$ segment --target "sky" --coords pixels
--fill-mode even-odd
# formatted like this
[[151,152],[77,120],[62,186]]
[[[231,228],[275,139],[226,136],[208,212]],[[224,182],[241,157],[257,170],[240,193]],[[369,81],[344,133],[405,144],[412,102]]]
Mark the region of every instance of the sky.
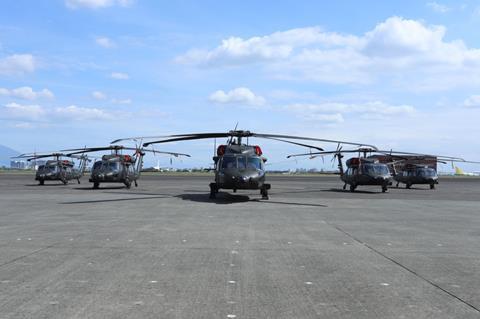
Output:
[[[75,147],[108,145],[110,141],[123,137],[199,132],[225,132],[235,127],[260,133],[290,134],[373,144],[380,148],[464,157],[471,160],[480,160],[480,36],[480,1],[180,1],[114,0],[8,0],[2,2],[0,13],[0,143],[21,152],[46,151]],[[257,140],[273,168],[331,168],[330,160],[286,160],[285,155],[309,150],[276,142]],[[174,167],[209,166],[214,142],[207,140],[163,145],[161,150],[191,153],[192,159],[173,160]],[[168,157],[148,157],[147,163],[170,165]],[[320,144],[326,149],[335,149],[336,145]],[[479,167],[465,165],[465,168],[479,171]]]

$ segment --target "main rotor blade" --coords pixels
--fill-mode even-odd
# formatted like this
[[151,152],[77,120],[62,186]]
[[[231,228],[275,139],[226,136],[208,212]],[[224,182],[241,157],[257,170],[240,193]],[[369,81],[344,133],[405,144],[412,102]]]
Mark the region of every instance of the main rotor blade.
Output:
[[57,152],[38,152],[34,153],[27,153],[21,154],[10,158],[22,158],[39,157],[42,156],[40,157],[58,156],[56,155],[60,156],[64,155],[64,154]]
[[320,147],[306,144],[295,142],[290,141],[278,138],[265,138],[268,139],[274,140],[278,141],[288,143],[305,147],[312,148],[316,149],[320,151],[324,151],[324,149]]
[[[328,151],[316,152],[308,153],[296,154],[288,155],[287,158],[304,156],[319,155],[325,155],[341,153],[357,153],[359,152],[358,148],[357,150],[352,150],[334,151]],[[376,152],[372,150],[371,150],[367,150],[367,152]],[[362,149],[361,151],[363,151]]]
[[365,144],[360,143],[343,141],[327,139],[323,139],[307,137],[297,136],[283,135],[271,134],[267,134],[251,133],[252,135],[251,136],[262,138],[274,138],[291,139],[304,140],[315,141],[333,143],[338,143],[342,144],[360,146],[372,148],[372,149],[377,150],[377,149],[378,148],[373,145]]
[[[221,132],[222,133],[201,133],[179,134],[168,135],[146,136],[132,137],[117,139],[111,142],[111,144],[115,144],[122,141],[130,140],[139,141],[137,140],[154,139],[167,139],[181,137],[188,137],[209,138],[213,138],[217,136],[215,135],[219,135],[219,137],[224,137],[233,136],[229,133],[225,133]],[[154,142],[148,142],[151,143],[156,143]],[[237,135],[232,135],[235,136],[239,136]],[[163,140],[158,140],[161,141]]]
[[116,149],[118,150],[123,149],[123,146],[118,146],[114,145],[116,146],[98,147],[81,148],[71,149],[66,149],[61,151],[72,151],[76,153],[89,152],[93,152],[105,150],[109,150]]
[[18,156],[11,158],[24,158],[28,161],[40,158],[57,157],[66,156],[66,154],[60,153],[52,153],[50,154],[40,154],[34,155],[22,154]]
[[156,153],[170,155],[177,157],[180,156],[192,157],[188,154],[174,152],[162,151],[152,150],[141,148],[142,149],[127,147],[123,147],[123,149],[128,150],[132,150],[137,151],[139,150],[143,152],[150,152],[155,154]]
[[[204,133],[182,134],[170,135],[165,139],[154,141],[144,143],[143,146],[147,146],[152,144],[173,142],[178,141],[191,140],[212,138],[231,137],[254,137],[268,139],[276,139],[283,142],[295,144],[294,142],[284,140],[286,139],[305,140],[321,142],[336,143],[359,146],[369,147],[376,150],[377,148],[373,145],[358,143],[334,140],[326,139],[322,139],[307,137],[284,135],[269,134],[265,134],[253,133],[249,131],[231,131],[227,133]],[[303,146],[311,148],[321,149],[320,147],[304,144],[299,143],[295,145]]]
[[166,143],[171,142],[179,141],[194,140],[200,139],[217,138],[233,136],[229,133],[201,133],[201,134],[179,135],[172,135],[167,139],[149,142],[144,143],[143,146],[146,147],[152,144]]
[[117,139],[111,142],[111,144],[115,144],[119,142],[124,141],[130,140],[137,141],[145,139],[157,139],[171,137],[168,135],[159,135],[155,136],[145,136],[133,137],[123,138]]

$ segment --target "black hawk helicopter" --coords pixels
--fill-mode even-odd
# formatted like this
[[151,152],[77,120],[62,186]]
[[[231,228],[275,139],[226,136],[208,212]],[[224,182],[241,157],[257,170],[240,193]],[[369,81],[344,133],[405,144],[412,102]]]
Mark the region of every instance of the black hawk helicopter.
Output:
[[[350,185],[350,191],[355,191],[356,187],[360,185],[382,185],[382,192],[388,191],[388,186],[393,184],[392,179],[396,181],[398,187],[400,182],[406,184],[406,188],[410,188],[414,184],[428,184],[432,190],[438,182],[438,175],[436,169],[438,163],[456,162],[475,163],[478,162],[467,161],[461,158],[437,155],[427,155],[418,153],[394,151],[392,150],[388,151],[368,148],[361,148],[354,150],[342,150],[339,145],[336,151],[328,152],[313,152],[302,154],[291,155],[287,157],[304,156],[309,156],[312,158],[332,154],[338,159],[341,179],[345,183],[343,189],[345,190],[347,185]],[[344,171],[342,160],[343,156],[342,153],[358,153],[358,157],[354,157],[347,160],[347,171]],[[367,156],[373,153],[379,154]]]
[[[95,162],[92,168],[91,175],[89,180],[93,185],[93,189],[98,189],[101,182],[102,183],[123,183],[127,188],[131,188],[132,181],[137,188],[138,182],[143,165],[143,158],[146,152],[150,152],[156,154],[164,154],[171,155],[176,157],[181,156],[191,156],[187,154],[169,152],[165,152],[153,150],[147,150],[143,148],[139,148],[127,147],[119,145],[112,145],[104,147],[96,147],[88,148],[63,150],[73,152],[68,154],[71,155],[81,153],[111,150],[111,154],[103,155],[101,159]],[[129,150],[134,151],[133,155],[122,154],[122,150]]]
[[[143,139],[162,138],[159,140],[148,142],[143,144],[144,147],[154,144],[181,141],[216,138],[228,138],[227,143],[223,145],[218,146],[213,158],[214,164],[215,180],[210,185],[210,198],[213,200],[220,189],[229,189],[235,192],[238,190],[259,190],[263,200],[268,198],[268,191],[272,186],[265,182],[266,178],[266,174],[265,163],[267,160],[263,155],[262,149],[257,145],[249,145],[248,138],[253,137],[279,141],[305,147],[312,148],[322,151],[324,150],[319,147],[291,141],[291,139],[345,144],[359,146],[366,146],[376,149],[374,146],[350,142],[285,135],[265,134],[254,133],[249,131],[239,130],[235,130],[224,133],[200,133],[184,134],[163,136],[139,137],[115,140],[111,144],[126,140],[138,140]],[[243,143],[245,137],[248,143]]]
[[[331,155],[335,155],[332,160],[337,159],[341,179],[344,183],[343,189],[345,190],[348,184],[350,187],[350,191],[354,192],[358,186],[367,185],[376,185],[381,186],[382,193],[388,191],[388,186],[392,185],[392,177],[388,165],[374,158],[367,158],[366,153],[374,151],[379,151],[375,148],[361,148],[353,150],[344,150],[343,151],[339,144],[336,151],[318,152],[313,152],[302,154],[289,155],[287,158],[302,156],[310,156],[312,159],[318,156]],[[343,153],[358,153],[358,156],[350,158],[346,162],[347,169],[345,171],[342,159],[344,157]]]
[[380,155],[371,155],[367,158],[374,160],[377,160],[381,163],[387,164],[390,168],[390,172],[396,182],[396,188],[401,183],[405,184],[407,189],[411,188],[412,185],[417,184],[429,185],[431,189],[435,189],[435,185],[439,183],[439,178],[437,172],[437,163],[447,164],[447,162],[477,163],[478,162],[467,161],[462,158],[440,155],[430,155],[417,153],[396,151],[366,150],[367,152],[379,154]]
[[[392,166],[392,171],[393,177],[396,182],[396,186],[399,187],[400,183],[403,183],[407,189],[410,189],[413,184],[429,185],[431,189],[435,189],[435,185],[440,183],[436,168],[438,163],[448,164],[446,162],[452,162],[475,163],[479,162],[467,161],[461,158],[449,157],[450,156],[428,155],[410,155],[405,158],[405,154],[401,155],[389,155],[393,159],[397,159]],[[396,163],[400,163],[400,167],[398,168]]]
[[[22,154],[13,158],[25,158],[28,162],[43,158],[48,158],[53,157],[53,160],[47,160],[44,165],[39,165],[36,171],[35,180],[39,181],[39,185],[44,185],[45,181],[60,181],[65,185],[69,182],[67,181],[76,179],[79,185],[80,183],[80,179],[83,175],[85,170],[87,161],[90,161],[86,155],[82,154],[82,155],[58,153],[48,153],[44,154],[32,153],[27,154]],[[76,158],[80,160],[79,167],[75,169],[75,164],[72,160],[66,159],[62,159],[62,157]]]

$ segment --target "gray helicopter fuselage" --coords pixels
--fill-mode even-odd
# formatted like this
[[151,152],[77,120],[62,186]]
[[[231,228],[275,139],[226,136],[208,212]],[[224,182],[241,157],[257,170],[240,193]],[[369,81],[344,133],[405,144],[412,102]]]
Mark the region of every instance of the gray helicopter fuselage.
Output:
[[350,185],[350,191],[354,192],[357,186],[366,185],[377,185],[382,187],[382,192],[386,192],[388,190],[388,186],[392,184],[392,177],[388,167],[386,164],[380,163],[376,160],[365,158],[352,158],[346,161],[347,169],[345,172],[343,169],[343,165],[341,160],[342,156],[337,154],[339,162],[339,167],[341,175],[341,180],[345,183],[343,189],[345,189],[347,185]]
[[392,181],[392,177],[389,172],[387,165],[378,163],[372,164],[362,164],[358,166],[348,167],[348,168],[341,177],[342,181],[348,184],[363,185],[389,185]]
[[405,184],[409,186],[415,184],[424,184],[433,185],[438,184],[438,175],[435,169],[427,167],[415,167],[412,169],[405,169],[398,173],[394,177],[395,181]]
[[61,181],[65,182],[74,179],[78,179],[82,176],[81,172],[73,167],[73,162],[60,160],[48,160],[44,165],[40,165],[36,171],[35,180],[42,182],[47,180],[50,181]]
[[265,183],[265,170],[264,163],[266,159],[255,153],[255,147],[246,145],[229,145],[225,147],[225,152],[220,156],[213,157],[216,163],[215,174],[215,181],[218,187],[224,189],[252,189],[257,190],[263,187]]
[[131,157],[126,157],[122,155],[104,155],[101,160],[97,161],[94,163],[89,181],[95,183],[125,183],[125,181],[133,181],[137,179],[139,174],[135,171],[134,162],[127,160]]

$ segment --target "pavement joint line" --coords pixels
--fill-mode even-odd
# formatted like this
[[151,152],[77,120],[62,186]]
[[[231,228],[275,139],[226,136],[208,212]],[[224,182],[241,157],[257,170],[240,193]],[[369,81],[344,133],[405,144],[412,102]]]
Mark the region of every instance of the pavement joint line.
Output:
[[451,292],[432,281],[406,266],[376,249],[344,230],[340,227],[334,224],[328,222],[324,222],[328,225],[334,228],[370,250],[380,256],[386,259],[407,271],[410,273],[426,282],[432,286],[438,289],[457,300],[474,310],[480,313],[480,308],[479,308]]
[[61,204],[65,205],[80,204],[98,203],[107,202],[128,201],[136,200],[153,199],[157,199],[170,198],[173,196],[150,196],[148,197],[135,197],[127,198],[107,199],[98,200],[82,201],[62,202],[58,203]]
[[31,256],[35,254],[51,248],[52,248],[58,244],[60,243],[55,243],[50,245],[36,250],[32,252],[18,257],[6,262],[2,264],[0,264],[0,268],[4,266],[8,265],[27,257]]

